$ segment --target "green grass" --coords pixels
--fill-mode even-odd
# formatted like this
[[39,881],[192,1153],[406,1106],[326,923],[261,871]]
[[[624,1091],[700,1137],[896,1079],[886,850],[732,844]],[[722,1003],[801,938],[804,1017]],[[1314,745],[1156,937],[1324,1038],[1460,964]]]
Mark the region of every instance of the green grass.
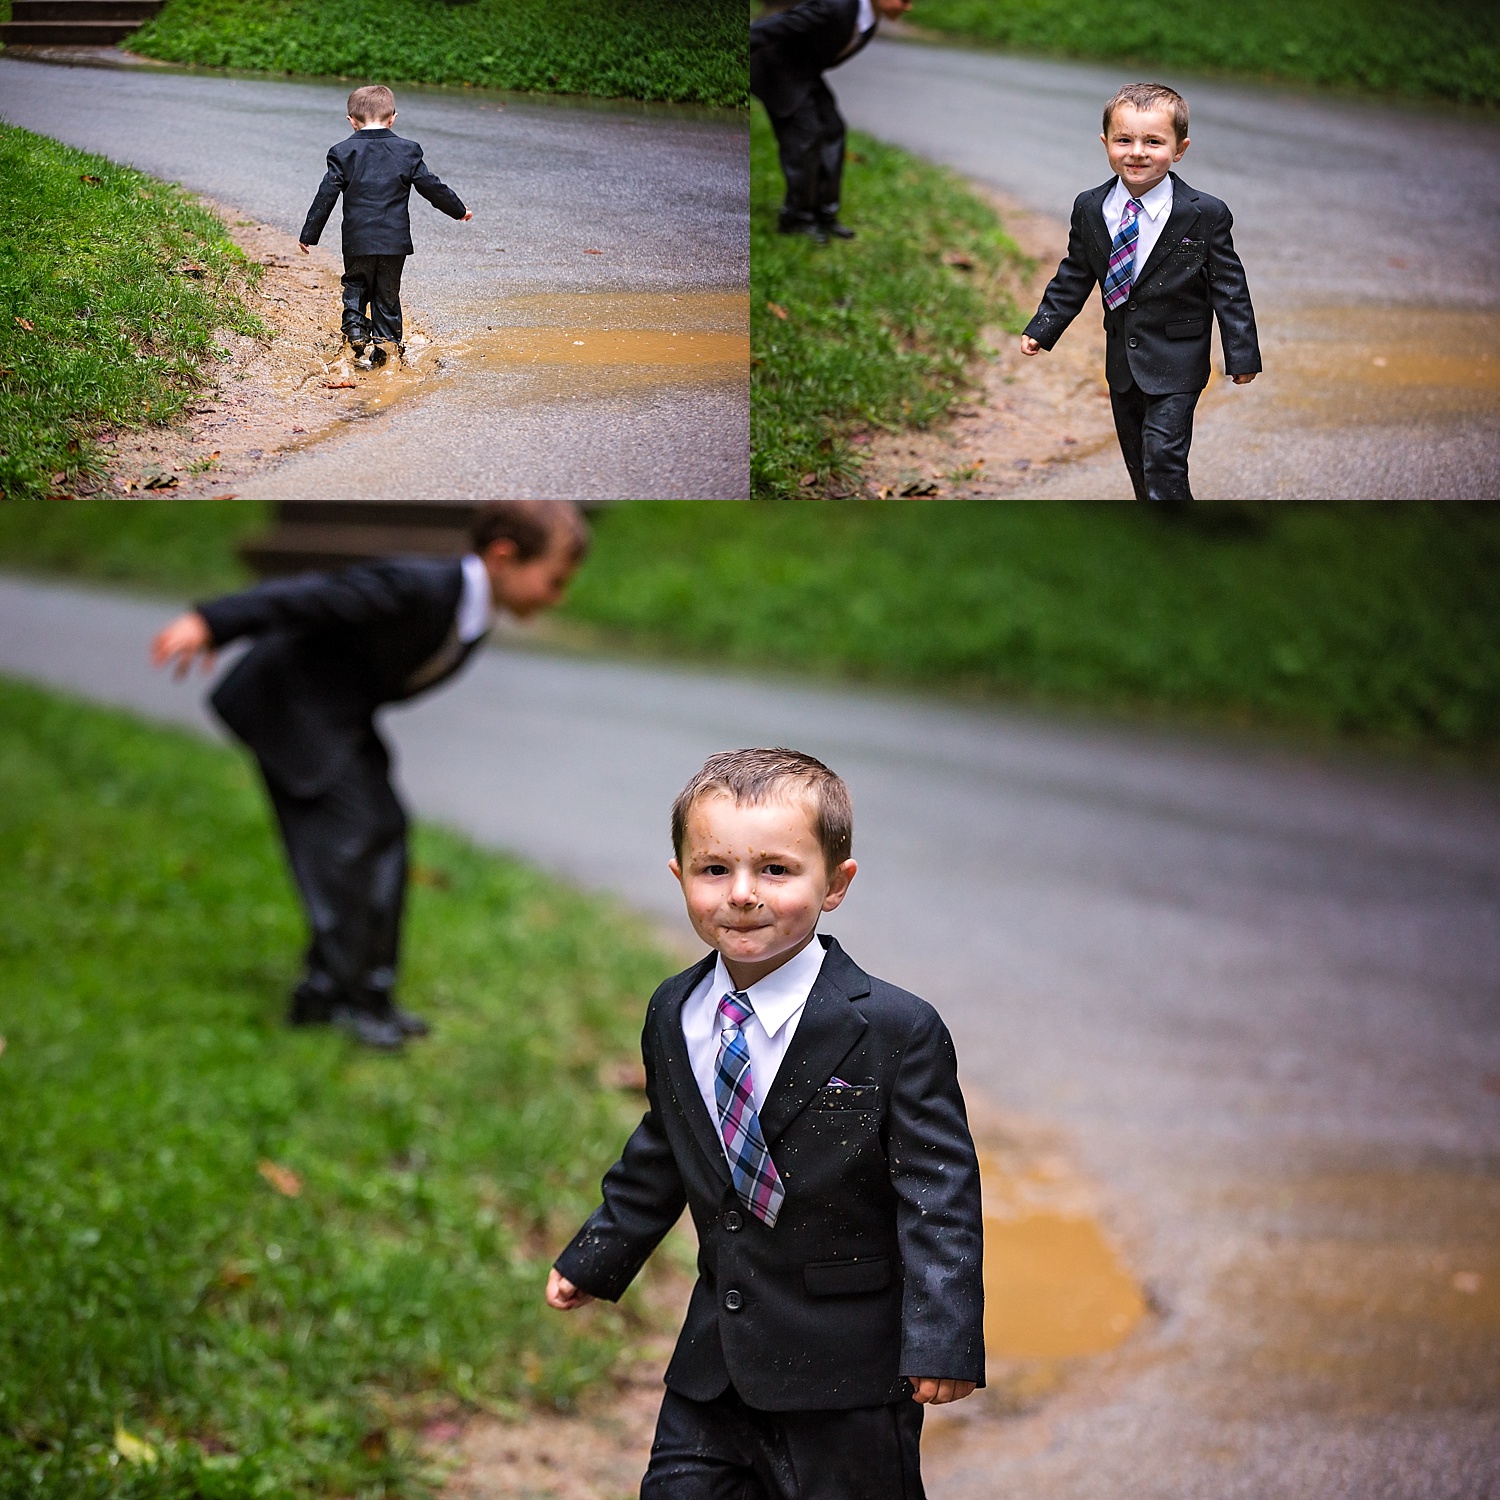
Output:
[[[435,1035],[397,1059],[360,1050],[332,1031],[292,1032],[279,1023],[303,936],[260,791],[243,759],[227,749],[0,681],[0,1141],[0,1494],[51,1500],[203,1500],[419,1493],[425,1485],[408,1433],[436,1401],[565,1403],[609,1366],[635,1315],[608,1308],[565,1320],[539,1300],[549,1258],[595,1200],[599,1173],[620,1145],[629,1102],[597,1084],[599,1066],[625,1050],[664,961],[620,918],[526,869],[429,828],[416,841],[425,881],[413,889],[403,996],[436,1023]],[[115,1421],[157,1447],[156,1465],[133,1465],[114,1452]],[[299,1174],[301,1196],[281,1196],[259,1173],[264,1160]]]
[[169,0],[157,17],[131,39],[131,49],[168,61],[239,70],[348,77],[359,82],[461,84],[525,91],[629,98],[743,108],[748,102],[747,0],[448,0]]
[[170,421],[203,384],[202,366],[220,353],[212,338],[217,327],[257,335],[265,332],[239,296],[254,270],[214,217],[172,185],[15,127],[0,124],[0,497],[33,497],[100,471],[95,434],[100,425]]
[[0,565],[43,573],[70,574],[109,583],[127,583],[173,597],[203,597],[241,587],[254,580],[234,551],[237,543],[269,527],[271,506],[249,501],[116,502],[0,504]]
[[[752,345],[752,493],[763,499],[795,495],[811,474],[819,492],[838,493],[857,481],[858,461],[846,438],[858,428],[922,425],[941,416],[968,387],[968,367],[986,322],[1014,322],[1015,310],[1004,283],[1021,261],[993,212],[950,173],[858,133],[851,134],[842,216],[859,238],[822,247],[775,231],[783,187],[770,122],[758,105],[752,112],[751,165]],[[969,268],[945,264],[944,255],[969,261]]]
[[1061,704],[1088,705],[1449,747],[1465,754],[1492,755],[1500,741],[1500,507],[1447,505],[1202,507],[1184,524],[1168,524],[1137,507],[1009,503],[795,503],[645,504],[608,508],[596,517],[597,542],[565,613],[605,634],[663,650],[740,664]]
[[1221,72],[1494,106],[1500,102],[1500,9],[1490,0],[1428,0],[1407,7],[1380,0],[1186,0],[1168,5],[1152,0],[916,0],[910,19],[922,27],[1019,50],[1090,59],[1119,60],[1137,74],[1173,68]]

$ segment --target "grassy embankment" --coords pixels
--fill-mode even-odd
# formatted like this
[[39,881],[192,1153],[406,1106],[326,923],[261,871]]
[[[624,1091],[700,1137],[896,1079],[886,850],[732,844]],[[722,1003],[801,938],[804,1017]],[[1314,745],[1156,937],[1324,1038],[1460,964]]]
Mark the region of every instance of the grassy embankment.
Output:
[[858,428],[923,425],[939,417],[967,390],[969,361],[980,349],[980,331],[988,322],[1013,322],[1016,310],[1005,288],[1021,261],[994,213],[951,174],[857,133],[851,135],[842,216],[859,238],[822,247],[775,231],[783,190],[770,123],[758,106],[752,113],[751,251],[752,255],[752,487],[758,498],[786,497],[808,487],[836,494],[858,482],[858,458],[847,437]]
[[1208,71],[1492,106],[1500,103],[1500,10],[1489,0],[1429,0],[1418,9],[1390,5],[1387,0],[1243,0],[1184,0],[1169,6],[1150,0],[918,0],[910,19],[923,28],[1020,51],[1131,63],[1133,73],[1171,70]]
[[608,1367],[636,1315],[607,1308],[565,1320],[539,1302],[548,1259],[594,1199],[599,1173],[623,1138],[632,1101],[598,1084],[600,1066],[625,1053],[664,961],[620,918],[523,868],[433,829],[419,832],[404,995],[437,1029],[397,1059],[361,1051],[332,1031],[291,1032],[279,1023],[303,936],[259,789],[241,757],[193,738],[0,681],[0,1141],[0,1494],[55,1500],[257,1500],[428,1492],[410,1434],[441,1403],[565,1402]]
[[104,425],[171,421],[203,384],[203,366],[216,357],[215,329],[258,335],[265,331],[240,296],[257,271],[230,241],[218,220],[176,188],[125,167],[8,125],[0,125],[0,497],[37,496],[100,471],[96,433]]
[[[1473,505],[1204,506],[1178,525],[1126,506],[911,503],[757,503],[735,506],[681,503],[610,506],[595,515],[596,543],[563,616],[599,644],[794,672],[977,694],[993,699],[1066,705],[1434,748],[1493,765],[1500,739],[1500,507]],[[118,577],[189,595],[235,582],[230,542],[260,518],[245,506],[87,505],[0,508],[0,563]]]
[[477,0],[461,5],[442,0],[169,0],[161,13],[130,41],[131,49],[166,61],[238,70],[347,77],[362,82],[464,84],[522,91],[629,98],[743,108],[748,103],[746,0],[635,0],[604,5],[595,0]]

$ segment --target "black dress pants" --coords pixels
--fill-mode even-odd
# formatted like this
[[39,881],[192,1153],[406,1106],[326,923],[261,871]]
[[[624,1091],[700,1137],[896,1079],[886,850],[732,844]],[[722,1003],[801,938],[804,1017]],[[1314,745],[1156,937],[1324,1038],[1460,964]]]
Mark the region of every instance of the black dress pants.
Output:
[[267,786],[280,826],[291,870],[308,920],[311,935],[297,1004],[306,1020],[339,1003],[380,1013],[388,1009],[395,980],[407,877],[407,817],[389,781],[389,760],[384,746],[372,736],[328,790],[314,797],[293,797],[267,778]]
[[846,130],[833,94],[820,77],[791,114],[771,116],[787,191],[780,219],[782,229],[792,229],[835,221],[839,213]]
[[1133,383],[1124,392],[1111,388],[1111,401],[1117,436],[1137,500],[1169,507],[1191,502],[1188,467],[1194,412],[1200,391],[1149,396]]
[[402,342],[402,316],[400,292],[405,255],[349,255],[344,256],[342,329],[350,343],[361,344],[373,339],[377,342]]
[[748,1407],[732,1387],[714,1401],[698,1402],[668,1390],[664,1396],[649,1465],[641,1487],[641,1500],[925,1500],[918,1463],[923,1408],[910,1399],[883,1406],[839,1411],[764,1412]]

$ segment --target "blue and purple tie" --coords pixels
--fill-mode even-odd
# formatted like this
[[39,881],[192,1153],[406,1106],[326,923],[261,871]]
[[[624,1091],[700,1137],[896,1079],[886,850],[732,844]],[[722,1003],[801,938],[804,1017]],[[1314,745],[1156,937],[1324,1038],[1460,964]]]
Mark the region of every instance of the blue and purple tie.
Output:
[[1132,288],[1138,237],[1137,220],[1143,206],[1139,200],[1130,197],[1123,212],[1119,228],[1112,242],[1108,270],[1103,289],[1103,299],[1106,310],[1113,310],[1128,298]]
[[749,1049],[741,1027],[754,1011],[746,992],[727,992],[719,1002],[720,1045],[715,1072],[715,1091],[720,1127],[735,1191],[751,1213],[769,1228],[774,1227],[786,1193],[768,1149],[754,1103]]

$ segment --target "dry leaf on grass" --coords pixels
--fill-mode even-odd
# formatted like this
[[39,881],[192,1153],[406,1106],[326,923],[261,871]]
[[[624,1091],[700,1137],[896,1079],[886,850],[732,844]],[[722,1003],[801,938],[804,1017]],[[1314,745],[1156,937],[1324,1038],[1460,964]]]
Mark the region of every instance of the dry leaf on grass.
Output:
[[15,323],[24,330],[28,332],[34,331],[34,324],[29,320],[16,315],[14,318]]
[[158,1461],[158,1454],[156,1448],[148,1442],[131,1434],[117,1421],[114,1436],[114,1446],[120,1456],[132,1465],[154,1466]]
[[290,1169],[263,1158],[258,1164],[257,1169],[262,1178],[276,1191],[284,1196],[295,1198],[302,1193],[302,1182],[298,1174]]

